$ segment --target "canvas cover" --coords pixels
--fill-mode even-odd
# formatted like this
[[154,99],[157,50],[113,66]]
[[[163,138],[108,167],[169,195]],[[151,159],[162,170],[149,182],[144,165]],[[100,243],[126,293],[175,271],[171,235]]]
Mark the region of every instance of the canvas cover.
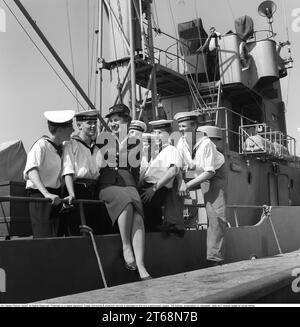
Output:
[[245,41],[253,37],[254,29],[254,24],[252,18],[246,15],[240,17],[235,20],[235,27],[236,33],[241,39]]
[[208,36],[206,32],[203,27],[202,21],[200,18],[194,20],[178,24],[178,29],[179,37],[181,44],[181,54],[184,56],[188,56],[194,54],[199,47],[204,44]]
[[5,181],[23,181],[23,171],[25,167],[27,157],[22,141],[18,140],[17,141],[13,141],[2,143],[0,143],[0,182]]

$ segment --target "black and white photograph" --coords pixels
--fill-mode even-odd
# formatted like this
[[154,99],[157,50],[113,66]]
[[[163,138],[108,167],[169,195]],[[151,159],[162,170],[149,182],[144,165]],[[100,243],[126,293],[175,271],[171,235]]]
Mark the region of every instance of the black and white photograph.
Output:
[[288,0],[0,0],[0,308],[19,307],[84,308],[97,310],[96,324],[125,326],[152,323],[180,323],[195,324],[201,321],[201,309],[205,307],[294,307],[300,305],[300,116],[298,95],[300,82],[300,0]]

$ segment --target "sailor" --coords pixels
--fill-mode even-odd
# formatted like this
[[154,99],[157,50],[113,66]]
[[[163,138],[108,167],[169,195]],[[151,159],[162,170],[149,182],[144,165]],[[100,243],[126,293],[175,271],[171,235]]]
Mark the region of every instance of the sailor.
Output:
[[139,187],[140,187],[143,181],[145,173],[148,168],[149,164],[152,159],[154,155],[154,144],[155,138],[153,134],[151,133],[143,133],[142,136],[142,143],[143,141],[142,149],[142,153],[140,167],[140,172]]
[[[79,199],[89,199],[91,200],[98,199],[97,184],[103,162],[101,152],[95,142],[97,135],[97,121],[99,113],[97,110],[88,110],[79,112],[75,114],[76,121],[79,132],[77,135],[73,135],[70,141],[65,144],[63,155],[63,164],[62,173],[70,199],[78,198]],[[87,225],[91,227],[95,234],[105,234],[110,230],[106,220],[105,209],[103,205],[85,204],[84,211]],[[79,235],[80,217],[79,210],[65,215],[66,225],[66,235]]]
[[44,115],[48,122],[48,127],[51,137],[44,136],[34,143],[28,154],[24,173],[24,177],[26,181],[26,187],[30,197],[37,197],[50,199],[52,203],[36,202],[30,202],[29,207],[31,221],[34,238],[55,237],[59,235],[59,212],[61,208],[60,204],[61,202],[60,196],[61,192],[61,166],[62,162],[61,158],[62,154],[63,142],[69,140],[73,130],[73,119],[75,112],[72,110],[66,110],[62,111],[46,111]]
[[[148,122],[153,128],[158,150],[156,155],[150,162],[144,174],[141,190],[141,197],[144,205],[145,221],[146,231],[153,231],[158,230],[180,232],[184,231],[183,214],[183,200],[177,193],[178,189],[176,176],[179,174],[182,163],[179,153],[175,146],[171,145],[169,137],[171,132],[172,120],[158,120]],[[164,215],[164,221],[161,220]],[[164,212],[161,211],[163,206]]]
[[203,195],[208,219],[207,242],[207,259],[211,265],[216,265],[222,263],[224,259],[224,232],[227,225],[226,221],[225,190],[225,162],[224,157],[221,153],[217,151],[216,147],[212,141],[201,131],[197,131],[199,112],[182,112],[175,115],[174,119],[178,121],[179,131],[183,134],[177,146],[188,172],[192,170],[193,176],[180,191],[185,192],[197,188],[201,188]]
[[[145,234],[143,216],[143,206],[137,189],[137,185],[139,177],[139,161],[136,166],[128,160],[126,146],[128,138],[126,131],[130,125],[131,120],[129,108],[123,104],[116,104],[109,109],[109,113],[105,116],[109,119],[108,124],[114,136],[113,140],[114,144],[107,150],[110,152],[115,149],[116,158],[114,162],[110,162],[108,157],[108,163],[101,171],[99,182],[100,191],[99,198],[104,201],[113,224],[118,223],[122,244],[123,255],[125,268],[131,270],[137,270],[142,281],[151,278],[144,265],[144,254]],[[140,123],[131,125],[131,130],[142,126],[144,132],[146,125]]]
[[207,63],[207,70],[208,76],[210,80],[218,80],[219,76],[218,75],[218,42],[221,38],[221,33],[217,32],[215,27],[211,27],[209,31],[210,34],[203,45],[200,46],[196,51],[197,54],[202,52],[206,54],[207,58],[206,57]]

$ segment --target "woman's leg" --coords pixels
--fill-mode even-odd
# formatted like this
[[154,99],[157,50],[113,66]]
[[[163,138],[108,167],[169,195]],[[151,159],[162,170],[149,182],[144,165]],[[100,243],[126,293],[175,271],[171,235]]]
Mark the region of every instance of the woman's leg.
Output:
[[132,204],[128,204],[122,212],[118,218],[118,224],[120,232],[121,240],[122,240],[123,252],[124,260],[128,263],[133,263],[134,261],[135,260],[131,243],[131,234],[133,223],[133,208]]
[[144,265],[144,258],[145,236],[145,232],[143,219],[139,213],[135,210],[134,211],[133,216],[132,237],[132,244],[136,262],[140,277],[143,278],[148,277],[149,275]]

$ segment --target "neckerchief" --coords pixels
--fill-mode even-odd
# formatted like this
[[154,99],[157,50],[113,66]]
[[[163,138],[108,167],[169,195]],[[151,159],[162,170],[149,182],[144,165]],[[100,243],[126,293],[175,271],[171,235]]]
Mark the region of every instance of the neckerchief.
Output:
[[55,149],[57,153],[60,157],[62,157],[63,147],[62,143],[61,145],[59,145],[55,144],[48,136],[42,136],[42,138],[49,142]]
[[74,136],[71,138],[77,141],[82,144],[90,150],[91,154],[93,154],[94,150],[94,149],[96,145],[95,143],[91,143],[90,147],[83,139],[78,136],[74,135],[76,136]]

